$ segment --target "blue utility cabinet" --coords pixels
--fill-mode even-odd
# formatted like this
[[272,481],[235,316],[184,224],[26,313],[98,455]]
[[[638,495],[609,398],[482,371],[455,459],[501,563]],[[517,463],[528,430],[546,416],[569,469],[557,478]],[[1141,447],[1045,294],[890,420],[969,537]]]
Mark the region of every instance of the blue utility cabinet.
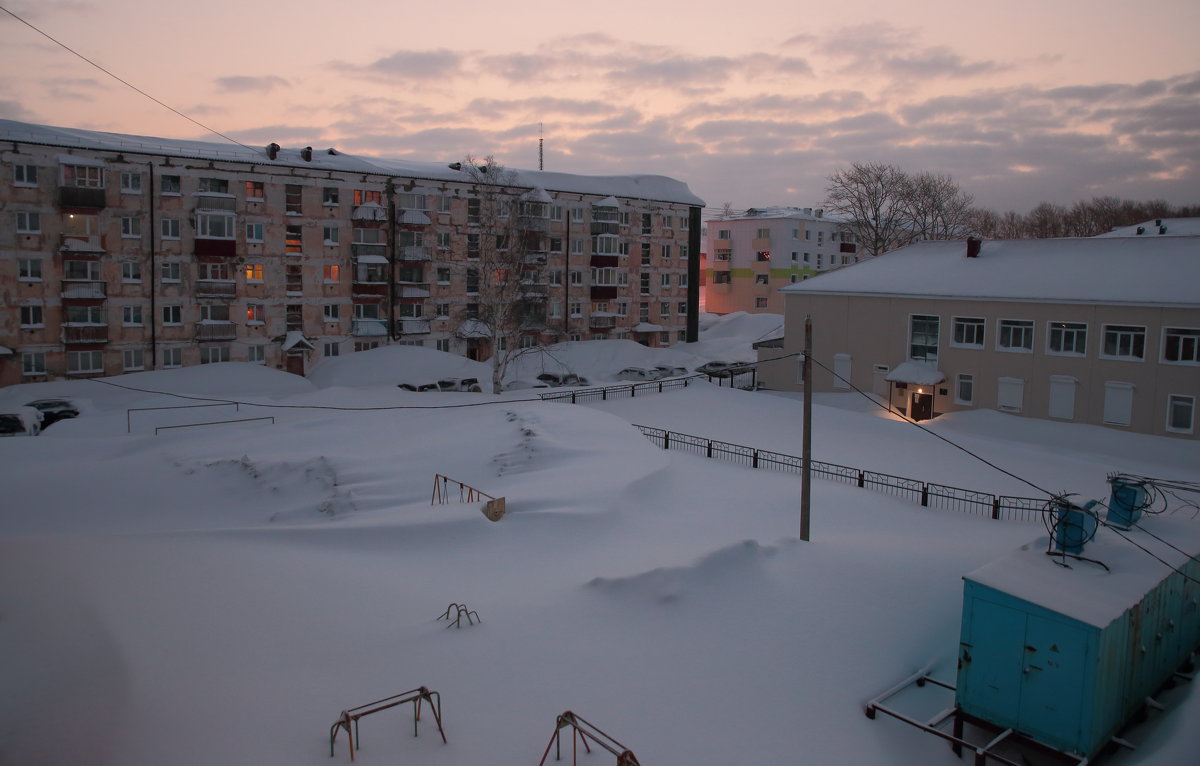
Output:
[[1200,519],[1154,518],[1141,525],[1171,545],[1167,546],[1138,528],[1122,533],[1172,565],[1166,566],[1110,530],[1102,529],[1081,554],[1108,567],[1075,558],[1047,555],[1048,539],[1042,538],[965,576],[955,704],[961,712],[1004,729],[1010,728],[1056,750],[1092,759],[1200,644],[1200,562],[1184,554],[1200,554]]

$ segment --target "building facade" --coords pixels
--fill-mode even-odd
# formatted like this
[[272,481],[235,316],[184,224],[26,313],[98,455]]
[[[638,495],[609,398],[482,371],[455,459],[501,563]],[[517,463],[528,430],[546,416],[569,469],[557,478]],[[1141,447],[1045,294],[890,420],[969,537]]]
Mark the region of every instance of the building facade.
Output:
[[785,207],[749,209],[744,216],[715,219],[706,222],[705,311],[722,314],[743,311],[751,313],[784,313],[784,300],[778,289],[822,272],[858,261],[859,253],[852,234],[839,220],[826,217],[821,209]]
[[[258,362],[301,374],[320,359],[391,343],[423,345],[484,360],[493,352],[489,334],[478,329],[480,285],[496,279],[520,279],[522,347],[568,340],[629,338],[655,347],[694,337],[699,294],[700,201],[681,182],[658,176],[585,176],[550,172],[505,170],[503,186],[493,187],[474,167],[357,157],[327,150],[244,147],[52,128],[0,120],[0,386],[67,376],[109,375],[222,361]],[[480,254],[503,249],[517,237],[522,256],[515,269],[482,271]],[[489,217],[481,200],[498,198],[499,218]]]
[[[989,241],[971,248],[964,242],[925,242],[786,288],[785,348],[760,351],[762,359],[801,352],[805,316],[813,322],[814,391],[857,389],[870,392],[916,420],[971,408],[989,408],[1026,416],[1120,428],[1145,433],[1197,439],[1197,400],[1200,394],[1200,254],[1200,237],[1173,237]],[[763,364],[759,377],[767,387],[790,391],[801,389],[797,357]]]

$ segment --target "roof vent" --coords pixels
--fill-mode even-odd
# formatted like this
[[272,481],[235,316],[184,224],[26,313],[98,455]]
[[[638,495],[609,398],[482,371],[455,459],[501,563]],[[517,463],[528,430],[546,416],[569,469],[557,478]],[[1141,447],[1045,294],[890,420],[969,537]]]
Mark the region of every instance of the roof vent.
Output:
[[307,162],[312,162],[312,147],[308,146],[301,150],[300,154],[302,159]]
[[334,156],[335,156],[339,153],[333,148],[329,148],[328,150],[327,148],[327,154]]
[[463,165],[459,162],[455,162],[448,165],[449,168],[456,171],[461,171]]
[[974,258],[978,257],[980,252],[982,243],[979,239],[972,237],[967,239],[967,245],[966,256],[969,258]]
[[822,209],[817,209],[813,212],[817,218],[822,218],[823,216],[824,210]]
[[1164,225],[1160,226],[1159,227],[1159,234],[1162,235],[1167,233],[1167,227]]
[[267,145],[266,149],[269,159],[273,160],[277,159],[278,153],[281,147],[276,143],[271,143]]
[[1145,227],[1143,226],[1138,226],[1136,229],[1136,235],[1141,235],[1145,233]]

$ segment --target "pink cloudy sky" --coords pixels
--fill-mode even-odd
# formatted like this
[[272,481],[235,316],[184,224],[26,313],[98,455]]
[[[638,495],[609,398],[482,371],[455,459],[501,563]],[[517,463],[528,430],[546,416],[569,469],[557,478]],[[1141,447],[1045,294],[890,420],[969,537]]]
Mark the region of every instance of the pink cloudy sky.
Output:
[[[338,148],[348,152],[438,161],[491,153],[510,167],[537,167],[538,122],[544,124],[547,169],[584,173],[660,173],[683,179],[712,206],[821,205],[827,175],[853,161],[875,160],[952,175],[986,207],[1024,212],[1042,199],[1064,203],[1103,194],[1192,205],[1200,200],[1200,3],[1195,0],[916,0],[891,2],[577,0],[286,2],[211,0],[0,0],[0,5],[207,126],[247,143]],[[64,126],[179,138],[203,137],[204,131],[131,91],[0,12],[0,117]]]

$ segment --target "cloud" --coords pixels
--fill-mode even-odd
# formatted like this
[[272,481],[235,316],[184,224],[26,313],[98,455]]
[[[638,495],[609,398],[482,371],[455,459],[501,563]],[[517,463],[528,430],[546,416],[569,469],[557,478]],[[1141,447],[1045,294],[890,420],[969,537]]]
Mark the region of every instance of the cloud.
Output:
[[215,82],[219,90],[226,92],[240,93],[253,92],[267,92],[279,87],[290,87],[290,83],[285,79],[275,76],[230,76],[217,78]]
[[36,115],[27,109],[19,101],[8,99],[0,99],[0,119],[7,119],[26,122],[31,122],[36,119]]
[[313,126],[272,125],[238,130],[228,130],[224,133],[240,141],[265,144],[273,142],[282,144],[307,145],[316,145],[321,142],[321,136],[327,132],[325,128]]
[[463,63],[466,54],[444,49],[430,51],[414,51],[402,50],[370,63],[365,69],[370,72],[395,77],[411,79],[452,76],[458,73]]

